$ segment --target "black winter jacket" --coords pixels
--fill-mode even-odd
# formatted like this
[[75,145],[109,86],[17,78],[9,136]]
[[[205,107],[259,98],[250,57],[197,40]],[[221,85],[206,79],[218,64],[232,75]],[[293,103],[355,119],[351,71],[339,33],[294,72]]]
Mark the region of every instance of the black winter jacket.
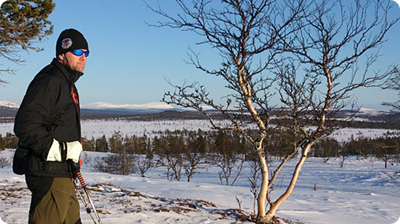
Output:
[[70,70],[55,59],[51,63],[40,71],[35,77],[30,84],[15,118],[14,132],[19,139],[19,147],[29,150],[29,158],[26,167],[26,175],[53,177],[73,177],[68,162],[50,162],[46,161],[47,156],[54,139],[60,142],[64,142],[81,141],[81,133],[79,107],[74,101],[71,94],[72,88],[76,90],[75,83],[83,73]]

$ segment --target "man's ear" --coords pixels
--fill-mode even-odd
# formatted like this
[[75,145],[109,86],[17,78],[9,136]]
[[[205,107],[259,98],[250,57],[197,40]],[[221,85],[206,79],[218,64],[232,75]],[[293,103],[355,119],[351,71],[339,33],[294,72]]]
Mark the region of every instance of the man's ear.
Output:
[[64,56],[65,58],[64,54],[61,54],[57,56],[58,61],[62,63],[64,60]]

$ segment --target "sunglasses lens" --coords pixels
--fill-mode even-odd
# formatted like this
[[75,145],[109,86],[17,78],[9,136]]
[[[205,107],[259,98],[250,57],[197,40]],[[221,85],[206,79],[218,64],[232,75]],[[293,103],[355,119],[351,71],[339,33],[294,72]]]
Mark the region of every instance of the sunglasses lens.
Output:
[[89,53],[89,51],[83,51],[79,49],[75,50],[73,50],[73,53],[78,56],[81,56],[84,52],[85,54],[85,56],[88,57]]
[[74,50],[73,53],[78,56],[81,56],[83,53],[83,51],[81,50]]

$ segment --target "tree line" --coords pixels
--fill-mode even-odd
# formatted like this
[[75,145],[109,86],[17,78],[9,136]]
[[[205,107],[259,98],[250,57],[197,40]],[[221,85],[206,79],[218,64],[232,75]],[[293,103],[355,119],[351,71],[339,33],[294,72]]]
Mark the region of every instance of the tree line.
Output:
[[[187,182],[207,164],[213,164],[220,168],[219,176],[222,184],[232,185],[241,172],[245,161],[257,161],[257,157],[251,149],[250,144],[247,139],[238,132],[232,131],[204,131],[200,130],[192,131],[184,130],[166,131],[152,138],[146,135],[140,136],[133,135],[129,136],[116,132],[108,138],[104,135],[98,138],[83,138],[83,144],[85,151],[105,152],[109,153],[94,165],[96,171],[127,175],[133,173],[139,173],[144,177],[146,171],[157,166],[166,166],[165,177],[171,180],[181,180],[183,176],[187,176]],[[326,138],[317,142],[309,152],[307,157],[321,157],[326,163],[332,158],[342,158],[342,167],[345,160],[351,156],[356,156],[360,159],[375,157],[386,162],[400,160],[400,137],[389,131],[382,136],[377,138],[362,137],[361,133],[356,136],[352,135],[348,141],[340,142],[333,138]],[[292,131],[278,128],[270,128],[268,132],[268,142],[265,146],[265,154],[268,159],[275,158],[281,160],[288,154],[293,158],[297,156],[294,143],[294,137]],[[257,131],[248,129],[249,135]]]
[[[157,136],[152,138],[146,135],[141,136],[133,135],[129,136],[117,131],[110,137],[103,136],[89,139],[84,137],[82,141],[84,150],[88,151],[108,153],[106,157],[95,163],[95,170],[104,172],[127,175],[132,173],[139,172],[144,176],[147,170],[156,166],[165,166],[170,169],[165,175],[170,179],[180,180],[184,171],[188,181],[201,169],[201,164],[214,164],[221,168],[220,179],[227,185],[232,184],[229,180],[238,164],[240,169],[244,161],[257,161],[256,157],[251,149],[248,140],[238,132],[232,131],[204,131],[200,129],[196,131],[183,130],[159,132]],[[340,142],[331,137],[318,141],[308,153],[308,157],[320,157],[326,162],[333,158],[340,158],[344,160],[351,156],[356,156],[361,159],[373,156],[386,162],[393,161],[400,161],[400,137],[393,132],[389,131],[382,136],[377,138],[363,137],[361,132],[356,137],[352,135],[348,141]],[[281,159],[293,150],[293,135],[290,130],[275,128],[270,128],[268,132],[269,141],[265,146],[265,156]],[[17,148],[18,138],[13,134],[7,132],[5,136],[0,135],[0,149],[11,148]],[[249,135],[256,130],[248,130]]]

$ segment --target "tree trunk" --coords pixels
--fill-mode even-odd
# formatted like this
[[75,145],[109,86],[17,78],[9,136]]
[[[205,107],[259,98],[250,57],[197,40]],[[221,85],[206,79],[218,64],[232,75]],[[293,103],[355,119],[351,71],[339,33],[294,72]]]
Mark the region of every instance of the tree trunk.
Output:
[[258,202],[258,208],[257,223],[267,223],[270,221],[266,219],[266,200],[268,188],[269,176],[267,162],[265,157],[264,148],[260,145],[257,150],[258,158],[260,162],[260,164],[262,179],[260,190],[258,197],[257,204]]
[[273,203],[272,203],[270,208],[266,215],[265,219],[267,221],[262,223],[267,223],[271,222],[277,210],[282,203],[290,196],[293,191],[296,184],[300,175],[300,172],[307,158],[307,155],[309,151],[314,144],[316,142],[310,142],[304,147],[302,155],[298,163],[292,176],[291,182],[290,183],[284,194],[283,193],[279,199],[278,199]]

